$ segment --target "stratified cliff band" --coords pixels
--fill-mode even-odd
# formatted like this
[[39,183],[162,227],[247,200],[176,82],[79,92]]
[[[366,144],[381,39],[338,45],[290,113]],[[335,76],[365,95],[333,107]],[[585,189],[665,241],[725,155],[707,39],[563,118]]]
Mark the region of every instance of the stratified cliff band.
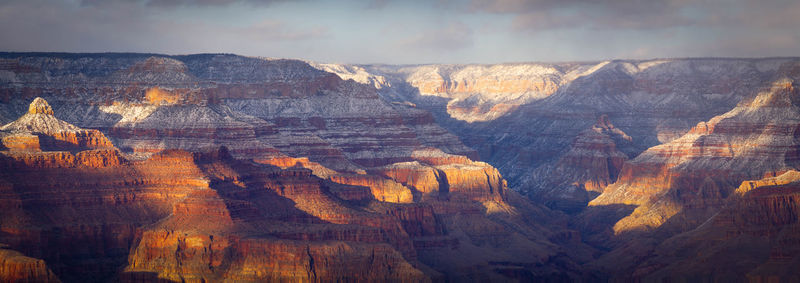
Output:
[[792,281],[800,280],[800,245],[798,239],[799,103],[800,60],[794,58],[621,60],[599,62],[474,65],[343,65],[213,54],[200,55],[0,53],[0,227],[0,281],[248,282],[265,281]]

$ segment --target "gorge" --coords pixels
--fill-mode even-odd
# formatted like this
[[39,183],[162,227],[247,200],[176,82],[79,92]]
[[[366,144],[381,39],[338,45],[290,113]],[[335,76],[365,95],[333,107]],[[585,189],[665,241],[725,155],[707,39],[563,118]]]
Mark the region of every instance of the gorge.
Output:
[[132,53],[0,53],[0,282],[171,281],[182,282],[335,281],[758,281],[800,281],[799,201],[800,187],[800,58],[704,58],[478,65],[346,65],[221,54],[169,55]]

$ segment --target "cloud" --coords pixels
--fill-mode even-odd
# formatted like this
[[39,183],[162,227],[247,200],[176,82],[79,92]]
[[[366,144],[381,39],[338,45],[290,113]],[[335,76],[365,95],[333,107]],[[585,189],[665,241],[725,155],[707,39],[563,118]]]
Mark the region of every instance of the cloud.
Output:
[[367,5],[366,7],[367,9],[376,10],[383,9],[389,4],[389,0],[371,0]]
[[772,29],[795,28],[800,25],[800,2],[793,0],[704,0],[700,1],[690,0],[471,0],[464,10],[473,13],[503,14],[513,16],[512,28],[519,31],[534,31],[575,28],[633,30],[664,29],[686,27],[708,28],[715,27],[748,27]]
[[749,1],[742,4],[739,10],[728,13],[717,13],[714,15],[715,23],[723,25],[748,26],[769,29],[796,29],[800,24],[800,2],[792,0],[787,1]]
[[149,52],[180,54],[204,52],[221,52],[264,56],[301,58],[322,61],[377,63],[475,62],[592,60],[620,58],[725,56],[796,56],[800,50],[800,1],[792,0],[444,0],[377,0],[371,2],[316,0],[294,3],[277,3],[285,0],[0,0],[0,51]]
[[257,6],[264,6],[278,2],[285,2],[290,0],[80,0],[81,6],[106,6],[121,3],[126,3],[143,5],[147,7],[166,8],[189,7],[218,7],[236,4],[243,4]]
[[329,29],[326,27],[320,26],[308,29],[298,29],[285,24],[284,22],[272,20],[265,20],[243,28],[233,28],[226,30],[219,30],[220,33],[229,32],[236,33],[244,38],[249,37],[253,39],[272,40],[278,40],[299,41],[323,38],[329,36]]
[[702,42],[698,42],[694,48],[700,51],[717,56],[763,57],[776,56],[796,56],[800,46],[800,34],[794,33],[787,33],[786,32],[763,32],[746,36],[741,36],[737,34],[727,34],[718,36],[719,38]]
[[643,29],[666,28],[696,24],[697,20],[685,12],[690,9],[707,10],[706,5],[686,5],[687,0],[540,0],[494,0],[486,1],[474,0],[468,7],[468,11],[483,13],[508,14],[513,15],[513,28],[517,30],[528,30],[535,31],[545,29],[573,28],[608,29]]
[[473,30],[467,25],[462,22],[451,22],[443,27],[436,29],[426,31],[421,34],[407,38],[401,41],[400,46],[408,48],[446,50],[453,50],[453,51],[469,47],[473,45]]
[[319,25],[295,26],[278,20],[268,19],[245,25],[235,25],[225,24],[224,19],[192,18],[174,19],[169,12],[154,13],[151,8],[129,1],[103,4],[112,6],[76,6],[65,3],[56,3],[45,0],[30,0],[26,2],[7,3],[0,6],[0,32],[6,40],[0,42],[0,50],[15,51],[118,52],[132,51],[141,52],[157,52],[182,54],[196,52],[238,52],[259,55],[265,55],[282,50],[277,47],[325,38],[329,35],[328,27]]

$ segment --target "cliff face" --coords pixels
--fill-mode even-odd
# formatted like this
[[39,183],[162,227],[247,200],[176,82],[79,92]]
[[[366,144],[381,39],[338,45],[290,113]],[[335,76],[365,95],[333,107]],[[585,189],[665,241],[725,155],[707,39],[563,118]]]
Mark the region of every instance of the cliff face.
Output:
[[[392,218],[349,207],[328,193],[323,181],[311,175],[309,170],[296,169],[288,170],[235,161],[230,158],[201,156],[176,152],[172,154],[187,156],[208,179],[208,187],[193,192],[185,199],[175,204],[170,216],[145,230],[139,245],[131,252],[123,277],[133,280],[150,273],[169,280],[205,281],[234,280],[256,281],[271,280],[341,280],[360,278],[364,280],[424,280],[427,276],[408,262],[417,264],[413,248],[406,235]],[[369,264],[372,268],[364,269],[362,264]],[[352,262],[360,263],[355,267]]]
[[47,266],[43,260],[27,257],[15,251],[2,248],[0,251],[0,281],[7,282],[61,282]]
[[[796,80],[799,75],[796,58],[768,59],[724,59],[618,60],[594,63],[560,64],[444,65],[402,66],[360,65],[351,78],[380,85],[379,92],[385,99],[429,110],[438,123],[459,136],[465,144],[474,147],[482,158],[499,169],[512,187],[533,200],[572,214],[569,226],[581,232],[561,236],[587,242],[601,249],[585,266],[620,280],[768,280],[797,278],[787,267],[795,263],[793,237],[779,238],[792,233],[794,199],[790,184],[780,183],[774,193],[749,193],[748,197],[735,192],[743,181],[775,176],[797,167],[796,134],[798,119]],[[408,170],[397,164],[382,174],[430,190],[436,186],[424,186],[418,180],[435,180],[435,171]],[[541,77],[544,83],[525,88],[507,87],[525,77]],[[736,227],[708,223],[732,218],[737,220]],[[717,230],[736,230],[736,236],[720,236]],[[320,68],[345,76],[345,72],[329,66]],[[742,230],[755,229],[761,232],[741,236]],[[538,66],[540,71],[522,70],[520,66]],[[782,255],[780,260],[773,259],[772,253]],[[481,74],[482,68],[495,71]]]
[[604,191],[606,187],[616,181],[624,162],[628,160],[627,155],[617,149],[617,143],[631,144],[632,138],[614,126],[606,115],[602,115],[598,119],[597,123],[590,128],[583,131],[576,137],[570,148],[553,167],[543,167],[533,174],[550,176],[544,182],[536,185],[535,190],[539,192],[536,196],[550,207],[569,212],[577,212],[582,210],[590,200]]
[[[475,157],[475,152],[461,143],[458,138],[435,124],[429,113],[409,106],[392,104],[382,100],[374,89],[313,68],[304,62],[222,55],[157,56],[133,54],[68,56],[64,55],[23,55],[5,54],[3,59],[14,63],[0,66],[8,69],[0,97],[7,107],[0,108],[3,117],[15,117],[33,95],[45,95],[55,106],[57,115],[60,119],[85,128],[98,129],[108,136],[124,151],[146,156],[164,149],[200,150],[221,145],[228,147],[236,158],[268,158],[283,155],[305,157],[332,169],[353,172],[372,167],[410,160],[411,152],[425,146],[433,146],[451,153]],[[12,66],[27,66],[25,73]]]
[[[481,158],[499,169],[512,187],[542,203],[574,203],[577,198],[593,195],[575,186],[563,186],[559,184],[586,184],[582,169],[566,174],[556,174],[570,157],[576,139],[589,139],[583,132],[593,127],[599,116],[606,115],[615,127],[629,136],[631,141],[611,135],[617,150],[632,159],[650,147],[668,142],[685,134],[693,125],[729,111],[741,100],[772,80],[783,65],[797,60],[796,59],[714,59],[620,60],[601,62],[544,64],[454,65],[397,66],[371,65],[348,66],[362,69],[371,75],[353,76],[357,81],[381,77],[388,81],[378,91],[383,98],[400,103],[413,103],[417,107],[431,111],[439,124],[459,136],[465,144],[477,150]],[[523,78],[532,81],[550,81],[542,87],[507,88],[499,86],[505,82],[514,83]],[[483,88],[459,87],[471,84],[468,76],[496,86]],[[542,184],[554,183],[563,189],[555,190]],[[472,94],[466,95],[458,89],[471,89]],[[326,70],[346,76],[333,67]],[[575,205],[565,205],[565,210],[575,210]],[[446,87],[439,87],[443,80]]]
[[737,189],[721,211],[698,228],[679,235],[668,240],[656,247],[653,256],[639,263],[632,275],[642,280],[690,280],[709,279],[722,280],[779,281],[791,282],[800,278],[797,268],[800,245],[798,245],[798,225],[800,202],[799,172],[792,170],[774,176],[767,176],[763,179],[746,181]]
[[0,134],[2,138],[0,146],[12,150],[33,151],[50,150],[72,150],[102,148],[109,148],[113,147],[112,143],[100,132],[96,130],[85,130],[55,118],[51,106],[43,99],[37,96],[29,106],[28,112],[17,120],[4,126],[0,127]]
[[[499,172],[488,164],[420,145],[402,156],[405,161],[348,172],[334,170],[307,158],[294,158],[278,152],[272,155],[253,155],[244,160],[240,153],[221,147],[194,151],[167,149],[143,156],[140,150],[120,151],[96,130],[85,130],[59,119],[44,100],[36,98],[29,108],[34,111],[3,127],[3,135],[33,139],[26,147],[7,144],[0,154],[0,242],[15,252],[0,253],[0,278],[40,281],[115,281],[136,282],[160,280],[185,281],[403,281],[507,279],[522,271],[529,278],[567,278],[579,275],[573,262],[555,257],[561,249],[549,240],[554,232],[526,219],[526,215],[547,215],[509,192]],[[152,134],[185,147],[226,138],[183,129]],[[77,132],[95,132],[95,142],[56,143],[39,147],[36,142]],[[199,112],[200,106],[159,105],[157,109],[188,109]],[[148,135],[126,136],[110,134],[125,143]],[[199,122],[178,117],[176,124],[191,125]],[[158,68],[156,73],[183,68]],[[570,266],[568,273],[556,266]],[[173,103],[168,98],[157,103]]]
[[[624,165],[617,182],[607,188],[605,192],[589,204],[593,205],[630,204],[639,206],[632,215],[621,220],[615,226],[616,233],[658,227],[674,215],[683,211],[691,215],[695,209],[698,213],[716,210],[742,181],[759,177],[766,173],[784,170],[795,165],[796,146],[795,132],[800,121],[800,110],[796,103],[799,94],[792,79],[782,79],[742,102],[734,109],[707,122],[701,122],[684,136],[668,143],[651,148]],[[693,222],[698,224],[706,219],[699,217]]]
[[547,97],[591,67],[587,64],[530,64],[481,65],[444,65],[398,66],[374,65],[352,66],[329,64],[313,64],[319,69],[337,74],[344,79],[352,79],[360,83],[372,85],[393,94],[399,100],[408,95],[396,92],[407,86],[414,88],[420,96],[437,97],[447,100],[446,111],[451,117],[469,122],[493,120],[514,110],[521,105]]
[[[765,261],[765,253],[758,253],[771,236],[763,234],[738,237],[720,236],[719,231],[742,229],[742,225],[760,229],[779,229],[793,220],[794,192],[788,184],[794,173],[773,178],[797,167],[797,126],[800,121],[800,110],[797,103],[799,95],[793,78],[798,74],[796,64],[782,66],[781,77],[744,99],[729,112],[700,123],[683,136],[670,142],[651,148],[624,164],[616,183],[608,186],[604,192],[590,203],[591,210],[596,211],[623,206],[634,207],[633,212],[614,219],[611,225],[612,233],[618,236],[610,244],[615,250],[599,258],[594,264],[624,278],[635,272],[634,277],[645,278],[669,278],[672,271],[675,277],[742,280],[748,271]],[[749,263],[747,267],[734,264],[727,268],[714,267],[736,259]],[[780,277],[789,274],[777,268],[760,274]],[[788,242],[780,245],[787,250],[795,249],[795,244]],[[709,224],[715,221],[730,221],[722,226]],[[784,185],[790,187],[774,190],[765,188]],[[688,256],[686,251],[699,253],[700,257]],[[641,265],[646,259],[658,262]],[[737,228],[727,227],[732,220]],[[733,245],[741,246],[741,250],[733,249]],[[673,265],[668,260],[681,261]],[[748,237],[756,237],[750,244]],[[599,219],[597,214],[589,219]]]

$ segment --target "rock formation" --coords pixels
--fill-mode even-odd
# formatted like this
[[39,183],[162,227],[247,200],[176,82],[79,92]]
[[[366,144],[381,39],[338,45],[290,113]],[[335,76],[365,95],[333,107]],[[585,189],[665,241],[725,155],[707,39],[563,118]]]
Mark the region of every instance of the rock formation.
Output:
[[[797,280],[797,131],[799,122],[796,83],[800,74],[796,58],[621,60],[582,63],[406,66],[321,64],[220,54],[189,55],[1,53],[0,64],[0,160],[0,280],[67,281],[503,281],[566,281]],[[567,212],[550,211],[539,203]]]
[[[778,175],[797,166],[797,146],[794,136],[797,123],[797,95],[794,81],[798,78],[797,58],[767,58],[763,59],[719,59],[619,60],[591,63],[538,65],[552,68],[546,94],[515,103],[513,97],[525,97],[525,90],[515,89],[516,96],[504,94],[501,88],[475,90],[476,82],[463,78],[452,80],[459,71],[492,67],[504,70],[494,72],[508,77],[540,74],[536,72],[511,73],[519,64],[487,66],[455,65],[391,66],[357,65],[370,75],[353,76],[355,80],[382,77],[386,82],[378,91],[385,99],[431,111],[438,123],[459,136],[464,143],[476,149],[481,157],[500,170],[511,186],[538,202],[572,213],[569,226],[581,232],[569,238],[578,237],[601,250],[585,267],[616,280],[792,280],[794,274],[788,266],[796,266],[793,255],[783,255],[780,263],[770,254],[755,251],[768,245],[777,255],[782,247],[791,254],[795,246],[790,239],[775,237],[774,230],[757,236],[719,236],[720,226],[707,224],[725,215],[752,222],[763,231],[792,219],[793,198],[789,189],[776,190],[786,194],[764,199],[763,208],[753,208],[754,197],[731,197],[743,181]],[[395,173],[401,180],[409,176],[430,179],[433,174],[406,169]],[[588,208],[583,205],[598,193],[602,193]],[[751,228],[734,228],[726,224],[725,230],[746,230]],[[788,228],[779,235],[790,235],[793,228]],[[335,68],[321,68],[339,74]]]
[[27,257],[15,251],[0,247],[0,281],[5,282],[61,282],[47,266],[43,260]]
[[631,275],[639,280],[651,281],[670,280],[721,280],[740,281],[744,280],[757,281],[794,281],[800,278],[797,268],[800,252],[798,243],[800,196],[800,172],[791,170],[775,176],[767,176],[763,179],[745,181],[734,193],[720,212],[697,228],[667,240],[656,247],[652,256],[640,262]]
[[[414,103],[417,108],[431,111],[437,123],[454,133],[467,145],[477,150],[480,158],[499,169],[511,186],[540,202],[549,202],[553,196],[563,195],[569,201],[576,198],[572,193],[554,194],[540,184],[552,182],[568,184],[580,178],[565,174],[561,180],[553,180],[552,172],[571,149],[574,142],[586,130],[592,127],[600,115],[607,115],[617,129],[624,131],[633,140],[617,142],[617,150],[632,158],[649,148],[682,136],[694,125],[729,111],[742,99],[774,78],[782,64],[797,61],[791,58],[739,59],[699,59],[638,60],[619,60],[599,62],[541,64],[455,65],[390,66],[382,65],[359,65],[366,73],[365,78],[383,77],[387,83],[379,89],[380,95],[390,101]],[[475,85],[469,77],[477,78],[486,88],[473,89],[471,94],[461,93],[455,89],[470,89],[455,86]],[[507,80],[512,84],[522,81],[532,82],[521,88],[499,87]],[[538,88],[534,82],[545,82],[543,88]],[[339,74],[337,68],[323,68]],[[440,87],[443,82],[450,87]]]
[[[32,112],[3,127],[3,134],[67,141],[39,147],[31,142],[28,148],[8,144],[0,153],[0,242],[11,250],[0,253],[0,278],[27,281],[113,281],[134,282],[164,280],[181,281],[409,281],[532,278],[569,278],[578,276],[577,268],[571,261],[556,257],[560,248],[549,240],[556,232],[527,220],[524,216],[548,214],[510,192],[498,171],[486,163],[420,146],[405,155],[401,163],[369,167],[355,172],[339,172],[305,158],[294,158],[277,152],[270,156],[255,154],[248,160],[222,146],[193,151],[169,149],[142,156],[141,151],[121,152],[97,130],[85,130],[58,119],[58,110],[51,114],[45,101],[37,98],[31,105]],[[193,131],[169,132],[149,136],[181,143],[189,136],[207,134]],[[433,172],[434,179],[419,178],[414,181],[393,168],[405,168],[418,172]],[[116,135],[123,143],[131,140],[124,135]],[[177,105],[159,105],[165,107],[203,108]],[[94,137],[89,143],[79,137]],[[571,268],[567,271],[556,268],[563,265]],[[226,137],[214,136],[210,141]]]
[[514,110],[520,105],[550,96],[589,67],[581,64],[519,64],[497,65],[450,65],[394,66],[379,65],[351,66],[331,64],[313,64],[319,69],[334,73],[345,79],[352,79],[358,82],[371,85],[386,91],[383,95],[390,94],[397,100],[408,99],[407,94],[397,93],[398,89],[406,85],[417,90],[419,95],[431,97],[441,97],[447,100],[446,109],[450,117],[469,122],[493,120]]
[[395,105],[381,99],[374,88],[341,79],[336,75],[318,70],[301,61],[252,58],[230,55],[161,56],[130,54],[86,55],[82,57],[43,54],[20,56],[6,54],[11,66],[24,65],[30,72],[14,73],[14,68],[9,69],[14,78],[3,85],[0,97],[10,106],[0,110],[3,117],[14,117],[23,102],[35,95],[47,95],[47,99],[54,101],[59,118],[81,127],[101,130],[124,151],[145,156],[166,149],[202,150],[209,147],[226,146],[236,158],[267,158],[284,155],[304,157],[338,171],[357,172],[366,168],[411,160],[410,153],[425,146],[433,146],[450,153],[476,158],[475,152],[461,143],[458,138],[437,125],[428,112],[403,105]]
[[590,200],[604,191],[607,186],[615,182],[624,162],[628,159],[627,155],[617,149],[617,142],[627,144],[632,141],[631,137],[613,125],[606,115],[601,115],[596,124],[580,133],[575,139],[569,151],[552,167],[546,166],[538,168],[534,174],[551,176],[547,181],[539,184],[532,191],[531,197],[542,200],[549,206],[563,211],[574,212],[582,210]]
[[[668,143],[651,148],[624,165],[617,182],[606,189],[591,205],[605,205],[617,203],[639,205],[635,212],[616,224],[614,229],[618,233],[631,230],[656,228],[681,211],[690,215],[692,210],[713,211],[721,206],[722,202],[742,181],[762,176],[769,172],[777,172],[794,166],[796,147],[794,133],[800,121],[800,109],[795,103],[799,94],[792,79],[782,79],[775,82],[752,97],[745,100],[732,110],[705,122],[700,122],[685,135]],[[701,217],[693,222],[703,222],[707,217]]]
[[51,150],[69,150],[103,148],[113,147],[110,141],[99,131],[82,129],[56,118],[50,105],[44,99],[37,97],[30,103],[28,112],[17,120],[4,126],[0,127],[0,136],[2,136],[2,147],[14,150],[39,150],[43,148]]

